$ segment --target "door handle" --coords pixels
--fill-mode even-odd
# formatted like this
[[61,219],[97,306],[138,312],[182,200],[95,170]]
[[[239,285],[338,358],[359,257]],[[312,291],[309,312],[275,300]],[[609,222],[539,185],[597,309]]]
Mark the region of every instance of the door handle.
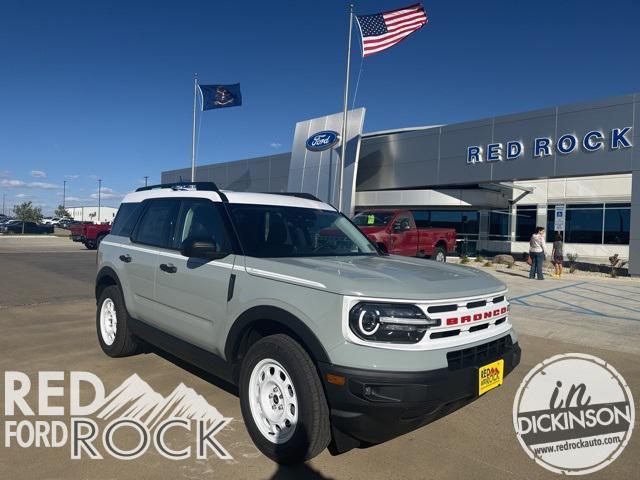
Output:
[[160,264],[159,268],[163,271],[167,273],[176,273],[177,271],[177,267],[176,267],[172,264],[168,263],[170,264]]
[[126,254],[127,255],[120,255],[119,258],[122,261],[126,263],[130,263],[132,259],[130,255]]

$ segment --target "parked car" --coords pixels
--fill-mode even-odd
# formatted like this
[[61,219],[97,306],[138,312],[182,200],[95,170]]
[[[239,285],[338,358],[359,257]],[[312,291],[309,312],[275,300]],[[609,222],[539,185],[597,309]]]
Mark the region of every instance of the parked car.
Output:
[[42,224],[50,225],[54,225],[54,226],[58,225],[61,219],[57,217],[54,217],[50,218],[45,218],[42,220]]
[[428,258],[445,263],[447,254],[454,253],[456,246],[456,230],[452,228],[432,228],[428,226],[417,226],[413,211],[408,210],[372,210],[359,213],[352,220],[370,240],[389,253],[406,256]]
[[34,222],[26,221],[26,222],[15,220],[0,226],[0,233],[10,233],[49,234],[53,234],[53,226],[47,225],[40,225]]
[[[114,358],[145,351],[144,342],[152,343],[237,386],[245,425],[258,450],[279,463],[292,463],[312,459],[328,446],[334,455],[356,447],[377,444],[424,425],[460,407],[497,386],[520,362],[520,348],[509,319],[505,285],[484,270],[382,254],[350,220],[327,204],[303,194],[267,194],[221,191],[211,182],[143,187],[125,196],[110,233],[100,244],[96,282],[96,332],[102,351]],[[480,408],[494,408],[490,401]]]
[[93,222],[89,221],[79,221],[72,219],[64,219],[59,222],[58,226],[64,229],[68,229],[72,226],[76,225],[89,224],[93,224]]
[[69,226],[70,234],[70,238],[75,242],[80,242],[84,244],[86,248],[92,250],[98,248],[100,243],[109,233],[112,225],[106,224],[78,223],[80,224],[73,224]]

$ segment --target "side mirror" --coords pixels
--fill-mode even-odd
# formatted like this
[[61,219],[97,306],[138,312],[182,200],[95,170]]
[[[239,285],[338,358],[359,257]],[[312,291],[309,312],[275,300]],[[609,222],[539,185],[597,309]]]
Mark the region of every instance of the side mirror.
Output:
[[191,258],[197,258],[207,260],[213,260],[222,258],[228,255],[226,254],[228,253],[218,252],[216,243],[211,239],[207,239],[187,238],[182,242],[180,251],[183,256]]

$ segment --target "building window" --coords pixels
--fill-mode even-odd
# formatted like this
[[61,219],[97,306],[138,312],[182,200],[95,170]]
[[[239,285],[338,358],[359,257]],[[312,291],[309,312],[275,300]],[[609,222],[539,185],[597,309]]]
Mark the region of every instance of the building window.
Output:
[[479,228],[479,215],[478,211],[464,210],[412,210],[412,212],[417,228],[455,228],[458,236],[471,235],[477,237]]
[[[601,244],[618,244],[629,245],[630,217],[630,204],[614,203],[600,204],[568,204],[566,210],[565,230],[564,241],[568,243]],[[547,215],[547,241],[552,241],[555,236],[554,227],[555,205],[549,205]]]
[[603,244],[629,244],[630,222],[630,204],[614,204],[605,204],[604,238]]
[[537,206],[534,205],[530,206],[517,206],[516,211],[516,241],[529,241],[531,236],[535,231],[537,220]]
[[510,241],[509,228],[509,219],[510,215],[508,210],[491,210],[489,217],[489,240]]

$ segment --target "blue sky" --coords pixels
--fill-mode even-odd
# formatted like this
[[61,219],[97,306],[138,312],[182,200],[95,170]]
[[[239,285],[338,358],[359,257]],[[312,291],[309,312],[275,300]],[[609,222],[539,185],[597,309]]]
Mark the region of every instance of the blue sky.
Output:
[[[60,202],[63,181],[67,179],[68,205],[96,204],[97,178],[102,178],[104,204],[117,205],[122,195],[140,185],[145,174],[157,183],[161,171],[190,165],[193,72],[198,72],[202,83],[242,83],[243,107],[205,112],[202,117],[198,162],[203,164],[289,151],[296,121],[341,110],[347,24],[345,0],[248,2],[192,1],[57,1],[3,0],[0,7],[0,187],[9,205],[30,199],[48,213]],[[640,3],[632,0],[590,1],[424,1],[431,22],[397,46],[365,60],[355,105],[367,107],[365,131],[455,122],[640,91],[640,58],[638,54]],[[411,0],[357,1],[356,12],[373,13],[412,4]],[[353,85],[361,65],[358,43],[354,42]]]

